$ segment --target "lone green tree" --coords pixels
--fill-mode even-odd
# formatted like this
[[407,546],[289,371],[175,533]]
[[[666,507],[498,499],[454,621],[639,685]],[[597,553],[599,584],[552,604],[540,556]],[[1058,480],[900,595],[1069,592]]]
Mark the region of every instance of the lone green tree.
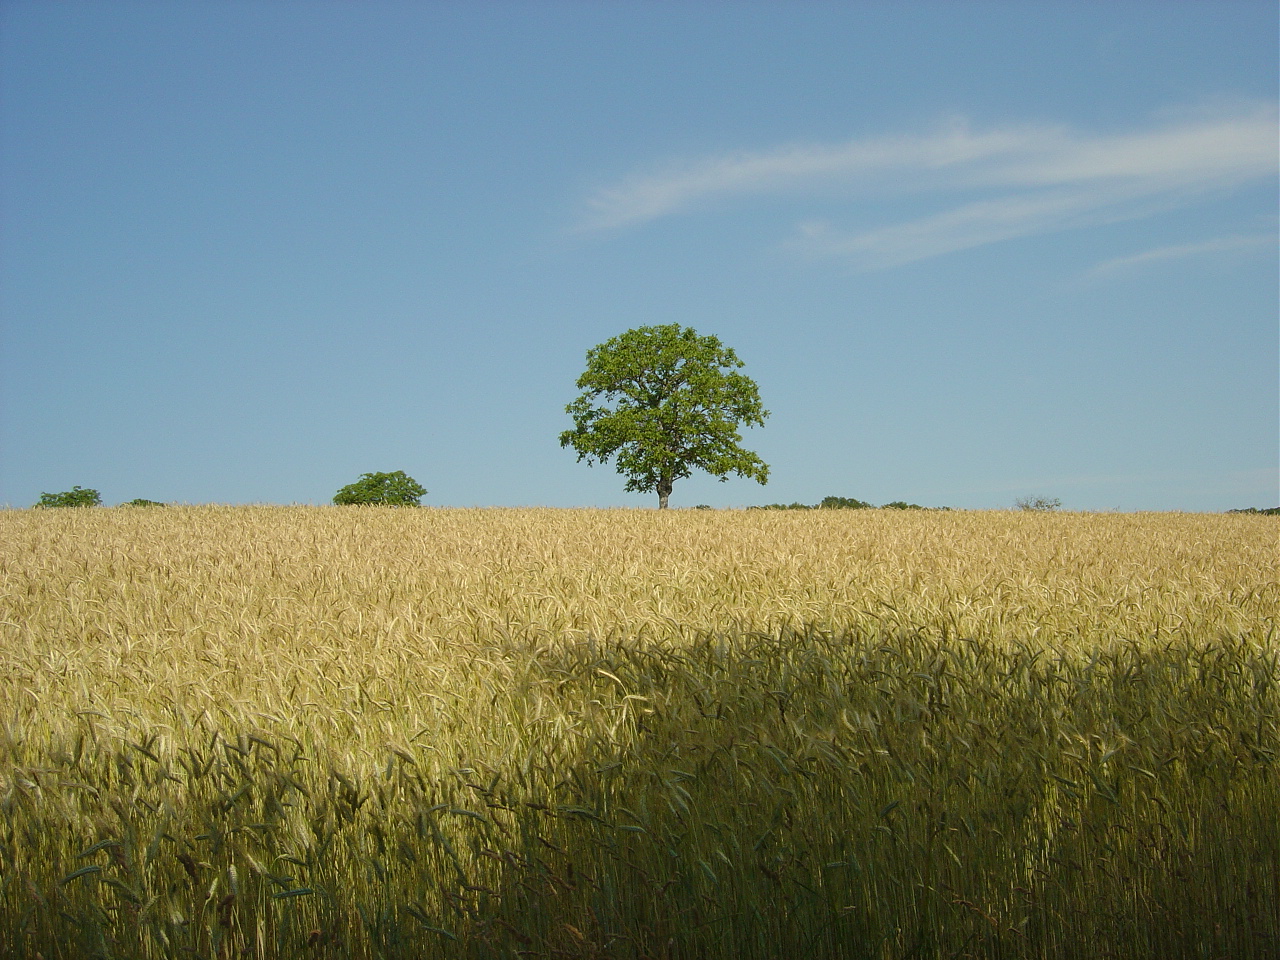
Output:
[[742,448],[738,425],[762,425],[769,412],[763,408],[755,381],[735,371],[743,365],[735,353],[713,336],[700,336],[694,329],[674,324],[634,328],[587,351],[587,368],[575,385],[584,392],[565,408],[574,419],[574,428],[560,434],[561,447],[571,447],[590,465],[616,459],[616,470],[627,478],[626,491],[658,493],[660,510],[667,508],[673,484],[698,468],[724,481],[730,473],[767,483],[769,467],[757,454]]
[[401,470],[389,473],[364,473],[359,480],[340,489],[333,498],[333,503],[339,505],[419,506],[421,497],[427,495],[427,490]]

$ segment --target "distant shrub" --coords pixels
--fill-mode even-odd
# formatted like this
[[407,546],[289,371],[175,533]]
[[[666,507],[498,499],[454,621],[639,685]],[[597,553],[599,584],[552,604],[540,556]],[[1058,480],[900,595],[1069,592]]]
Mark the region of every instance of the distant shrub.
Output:
[[101,505],[102,500],[98,491],[90,488],[86,489],[79,486],[73,486],[72,490],[57,493],[42,492],[39,502],[35,506],[44,508],[59,507],[92,507]]
[[922,510],[926,508],[918,504],[910,503],[903,501],[895,501],[882,505],[882,509],[911,510]]
[[333,498],[333,503],[339,505],[419,506],[421,497],[427,495],[427,490],[401,470],[389,473],[364,473],[359,480],[340,489]]
[[1246,514],[1276,516],[1280,514],[1280,506],[1260,509],[1255,507],[1232,509],[1227,511],[1228,514]]
[[1057,510],[1061,507],[1061,501],[1057,498],[1033,497],[1025,497],[1016,499],[1015,504],[1018,509],[1026,511],[1049,512]]
[[141,507],[158,506],[165,506],[164,503],[142,498],[136,498],[121,504],[121,506],[137,506]]
[[748,509],[775,510],[806,510],[815,509],[811,506],[797,502],[790,504],[783,504],[779,503],[760,506],[753,506]]
[[829,496],[824,498],[817,506],[822,509],[861,509],[872,508],[873,504],[853,498],[833,496]]

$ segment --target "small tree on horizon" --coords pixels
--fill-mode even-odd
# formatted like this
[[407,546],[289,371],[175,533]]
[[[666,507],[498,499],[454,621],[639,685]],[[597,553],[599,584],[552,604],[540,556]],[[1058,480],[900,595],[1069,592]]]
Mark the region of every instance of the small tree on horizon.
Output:
[[340,489],[333,498],[334,505],[420,506],[420,500],[428,491],[402,470],[388,473],[364,473],[359,480]]
[[579,462],[604,463],[616,458],[616,471],[627,478],[626,491],[658,493],[660,509],[667,509],[674,481],[688,477],[695,468],[725,480],[730,472],[766,484],[769,468],[759,456],[742,448],[738,425],[762,425],[769,412],[762,407],[756,382],[735,371],[744,364],[714,336],[700,336],[694,329],[671,324],[634,328],[587,351],[587,368],[575,385],[584,392],[565,408],[574,419],[574,428],[561,433],[560,445],[576,450]]
[[90,488],[82,488],[77,485],[69,491],[54,493],[42,492],[39,501],[35,506],[43,508],[62,507],[88,507],[101,506],[102,500],[98,490]]

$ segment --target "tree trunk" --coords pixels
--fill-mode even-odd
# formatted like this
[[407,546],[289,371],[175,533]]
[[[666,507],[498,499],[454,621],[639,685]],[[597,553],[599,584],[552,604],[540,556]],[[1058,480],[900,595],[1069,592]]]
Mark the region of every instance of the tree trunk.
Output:
[[673,481],[669,479],[664,479],[659,480],[656,488],[659,498],[659,509],[667,509],[669,497],[673,486]]

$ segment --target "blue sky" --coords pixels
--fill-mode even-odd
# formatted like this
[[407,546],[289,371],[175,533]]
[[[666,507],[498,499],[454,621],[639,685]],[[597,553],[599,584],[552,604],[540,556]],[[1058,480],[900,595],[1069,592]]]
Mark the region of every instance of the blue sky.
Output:
[[428,505],[655,506],[656,496],[626,493],[612,468],[580,464],[557,441],[588,348],[634,326],[680,322],[735,348],[773,415],[743,439],[772,466],[770,484],[696,477],[676,483],[672,506],[814,502],[829,495],[969,508],[1008,508],[1019,496],[1057,497],[1068,510],[1215,510],[1280,503],[1280,321],[1277,288],[1277,8],[1274,2],[425,3],[231,2],[5,2],[0,8],[0,500],[17,508],[74,485],[98,488],[106,501],[322,503],[363,472],[405,470],[429,488]]

